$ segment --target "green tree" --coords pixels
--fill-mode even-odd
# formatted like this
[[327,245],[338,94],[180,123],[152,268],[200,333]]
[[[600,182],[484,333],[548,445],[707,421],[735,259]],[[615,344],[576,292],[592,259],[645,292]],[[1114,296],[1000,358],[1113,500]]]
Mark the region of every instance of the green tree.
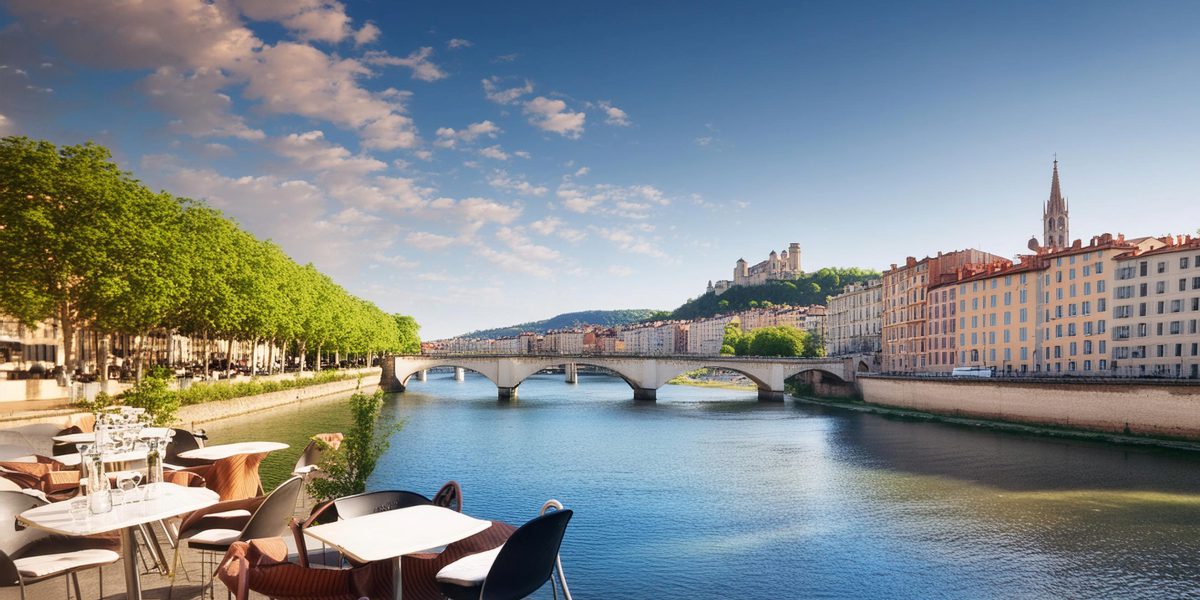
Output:
[[123,265],[134,259],[131,252],[150,251],[137,244],[142,239],[136,228],[139,223],[127,209],[129,195],[137,193],[138,186],[128,175],[120,171],[105,148],[91,144],[58,148],[49,142],[20,137],[0,138],[0,249],[0,309],[28,325],[56,317],[63,332],[65,377],[68,381],[76,366],[76,335],[80,328],[91,325],[111,298],[113,285],[120,286]]
[[808,336],[807,332],[790,326],[778,326],[758,329],[750,333],[750,341],[748,347],[749,355],[758,356],[798,357],[804,355],[805,341]]
[[413,317],[397,314],[391,315],[397,327],[398,342],[395,351],[402,354],[419,354],[420,350],[419,326]]
[[314,478],[309,484],[309,492],[316,500],[321,501],[365,492],[367,482],[379,459],[388,448],[390,436],[402,427],[404,423],[388,419],[381,419],[384,393],[380,389],[372,395],[356,393],[349,400],[353,423],[337,450],[327,449],[319,465],[325,477]]

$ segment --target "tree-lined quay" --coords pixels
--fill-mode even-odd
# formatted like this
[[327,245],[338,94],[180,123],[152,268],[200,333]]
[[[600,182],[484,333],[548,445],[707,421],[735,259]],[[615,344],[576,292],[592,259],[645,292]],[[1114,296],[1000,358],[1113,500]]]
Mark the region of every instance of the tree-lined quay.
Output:
[[[281,362],[274,355],[276,347],[301,358],[314,353],[318,362],[323,352],[370,357],[378,353],[419,351],[418,326],[411,317],[387,314],[372,303],[352,295],[310,264],[298,265],[273,242],[256,238],[207,204],[164,191],[154,192],[115,164],[108,149],[91,143],[64,147],[24,137],[0,138],[0,263],[0,313],[10,314],[28,326],[54,319],[61,328],[64,350],[64,380],[77,372],[77,337],[84,331],[104,335],[129,335],[145,341],[151,332],[178,333],[208,340],[225,339],[229,358],[234,341],[269,344],[268,372]],[[133,358],[140,373],[145,361],[144,341]]]

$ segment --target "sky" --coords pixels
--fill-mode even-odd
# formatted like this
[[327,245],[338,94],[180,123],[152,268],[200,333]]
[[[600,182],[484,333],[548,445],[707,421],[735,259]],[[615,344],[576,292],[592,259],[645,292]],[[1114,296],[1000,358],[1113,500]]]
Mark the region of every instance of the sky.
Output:
[[739,256],[752,263],[799,241],[805,271],[831,266],[883,269],[905,258],[970,247],[1012,257],[1037,233],[1055,154],[1071,208],[1071,235],[1193,233],[1200,225],[1200,2],[460,2],[343,2],[324,0],[0,0],[0,135],[24,135],[70,145],[91,139],[110,148],[120,164],[153,187],[208,202],[260,237],[272,239],[300,263],[311,262],[351,292],[389,311],[414,315],[426,340],[588,309],[672,308],[703,292],[709,280],[728,279]]

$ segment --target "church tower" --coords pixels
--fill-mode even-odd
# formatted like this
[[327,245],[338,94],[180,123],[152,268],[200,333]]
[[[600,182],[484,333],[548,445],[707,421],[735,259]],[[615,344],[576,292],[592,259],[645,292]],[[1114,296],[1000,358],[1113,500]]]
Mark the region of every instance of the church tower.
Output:
[[1043,221],[1044,225],[1044,247],[1065,248],[1072,244],[1069,232],[1069,213],[1066,200],[1061,193],[1057,162],[1056,158],[1054,162],[1050,197],[1044,207]]

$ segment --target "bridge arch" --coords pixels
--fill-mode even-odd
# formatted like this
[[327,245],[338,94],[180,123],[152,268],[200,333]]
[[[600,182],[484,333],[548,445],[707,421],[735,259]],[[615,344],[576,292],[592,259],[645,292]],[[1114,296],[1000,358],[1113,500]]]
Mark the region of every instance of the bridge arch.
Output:
[[527,379],[542,370],[572,364],[589,366],[603,369],[614,374],[623,380],[635,391],[644,387],[637,383],[637,375],[624,372],[619,368],[602,360],[593,360],[565,357],[561,360],[550,359],[522,366],[522,368],[513,372],[514,377],[512,387],[516,388]]
[[672,368],[661,376],[663,386],[671,380],[679,376],[692,371],[700,369],[716,369],[733,372],[737,373],[751,380],[757,387],[760,392],[772,392],[771,385],[764,378],[761,374],[756,373],[749,369],[734,366],[715,362],[712,365],[704,361],[698,361],[699,366],[690,366],[680,369],[677,367]]
[[808,372],[816,372],[833,378],[839,383],[845,383],[846,380],[843,374],[836,373],[826,368],[819,366],[807,366],[794,370],[785,372],[785,380],[792,377]]
[[476,364],[468,366],[468,361],[455,361],[448,356],[446,360],[423,361],[419,364],[402,369],[397,370],[396,377],[403,386],[407,386],[410,378],[418,372],[441,367],[461,368],[482,375],[495,385],[500,386],[496,373],[491,370]]

